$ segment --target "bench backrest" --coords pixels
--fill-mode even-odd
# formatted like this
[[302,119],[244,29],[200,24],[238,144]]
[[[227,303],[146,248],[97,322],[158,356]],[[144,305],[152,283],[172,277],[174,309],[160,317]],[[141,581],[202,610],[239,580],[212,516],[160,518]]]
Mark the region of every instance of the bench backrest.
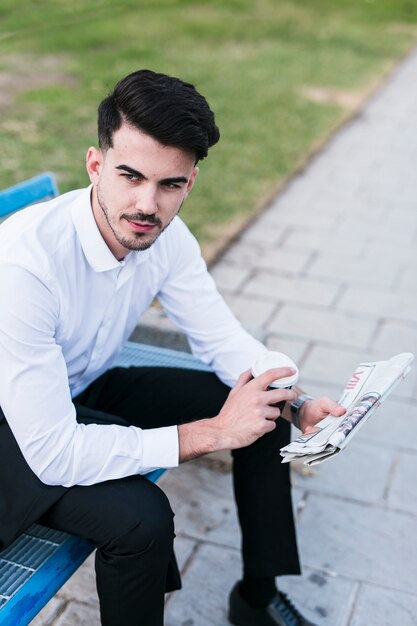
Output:
[[37,176],[15,185],[0,191],[0,218],[9,215],[15,211],[23,208],[28,205],[60,195],[58,189],[53,173],[46,172]]

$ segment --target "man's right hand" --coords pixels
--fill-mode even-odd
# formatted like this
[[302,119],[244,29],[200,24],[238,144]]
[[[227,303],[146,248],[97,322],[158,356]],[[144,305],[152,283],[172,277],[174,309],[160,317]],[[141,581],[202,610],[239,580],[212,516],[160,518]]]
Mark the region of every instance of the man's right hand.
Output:
[[185,424],[179,425],[180,457],[180,462],[211,452],[224,449],[234,449],[249,445],[268,432],[275,429],[275,421],[280,415],[280,410],[274,404],[283,401],[292,402],[296,397],[296,393],[289,389],[268,389],[272,382],[278,379],[290,376],[294,373],[292,369],[285,367],[271,369],[254,379],[249,371],[243,373],[231,391],[219,414],[215,417]]

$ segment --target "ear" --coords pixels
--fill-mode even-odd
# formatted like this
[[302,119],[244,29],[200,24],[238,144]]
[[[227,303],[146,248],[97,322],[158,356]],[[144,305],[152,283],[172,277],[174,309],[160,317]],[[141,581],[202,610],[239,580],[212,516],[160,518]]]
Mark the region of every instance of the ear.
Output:
[[199,168],[195,166],[196,167],[194,167],[187,185],[186,194],[187,197],[193,187],[197,176],[199,172]]
[[103,152],[99,149],[95,147],[90,147],[87,153],[86,158],[86,167],[91,183],[97,184],[99,180],[104,159]]

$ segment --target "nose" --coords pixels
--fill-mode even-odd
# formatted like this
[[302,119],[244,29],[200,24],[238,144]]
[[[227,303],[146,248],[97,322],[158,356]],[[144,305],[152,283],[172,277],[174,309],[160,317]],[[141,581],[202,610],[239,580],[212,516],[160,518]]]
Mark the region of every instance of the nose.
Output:
[[148,215],[152,215],[156,213],[158,209],[157,197],[157,193],[155,188],[151,185],[141,185],[137,192],[135,205],[137,211]]

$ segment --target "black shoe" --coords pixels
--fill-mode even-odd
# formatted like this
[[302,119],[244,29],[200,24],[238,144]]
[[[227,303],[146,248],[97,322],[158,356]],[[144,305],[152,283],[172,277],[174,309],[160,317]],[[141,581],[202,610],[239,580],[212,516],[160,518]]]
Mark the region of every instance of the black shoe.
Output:
[[304,617],[300,613],[285,594],[279,591],[270,603],[265,608],[258,608],[250,606],[243,598],[240,594],[238,589],[239,583],[237,583],[230,594],[229,601],[229,611],[228,618],[231,623],[236,626],[317,626]]

